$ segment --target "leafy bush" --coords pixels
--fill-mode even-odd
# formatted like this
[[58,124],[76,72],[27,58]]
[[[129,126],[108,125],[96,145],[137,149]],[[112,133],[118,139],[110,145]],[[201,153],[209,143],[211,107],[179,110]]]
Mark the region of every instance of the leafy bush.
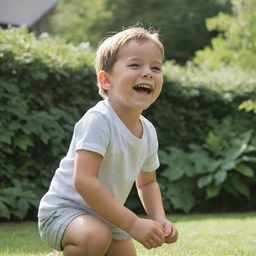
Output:
[[181,67],[170,62],[166,62],[164,66],[165,82],[160,96],[151,108],[145,111],[145,115],[155,124],[159,135],[160,148],[163,149],[172,145],[186,150],[189,144],[202,144],[210,131],[226,117],[230,115],[235,115],[238,111],[238,107],[243,101],[247,100],[255,93],[256,85],[256,74],[252,75],[248,80],[248,73],[237,69],[228,68],[224,70],[211,72],[204,69],[200,69],[191,64],[185,67]]
[[[158,132],[161,153],[160,158],[163,165],[159,171],[159,179],[167,212],[178,210],[186,211],[197,210],[212,210],[228,205],[229,209],[238,209],[238,201],[244,208],[251,209],[256,206],[251,197],[255,190],[255,132],[256,116],[252,113],[238,110],[239,106],[255,95],[256,79],[254,74],[248,79],[248,72],[232,69],[210,72],[203,68],[197,69],[192,64],[185,67],[180,67],[171,63],[165,63],[165,82],[162,93],[156,103],[143,114],[154,123]],[[44,35],[38,38],[23,29],[0,30],[0,113],[1,117],[0,128],[0,218],[11,219],[23,219],[35,216],[39,200],[46,191],[59,161],[66,152],[71,138],[73,126],[86,110],[100,99],[97,92],[95,74],[92,64],[93,54],[86,43],[75,47]],[[127,204],[140,213],[142,209],[134,189]]]
[[[249,153],[246,151],[255,147],[255,136],[254,132],[256,117],[253,113],[241,111],[241,104],[255,95],[256,83],[256,77],[254,73],[248,80],[248,72],[228,67],[224,70],[210,72],[203,68],[200,69],[191,64],[185,67],[181,67],[168,61],[164,66],[165,82],[162,93],[154,105],[146,113],[149,119],[155,124],[158,131],[160,146],[160,159],[162,166],[159,175],[159,179],[163,192],[163,197],[167,211],[180,210],[187,212],[192,211],[210,211],[252,209],[256,206],[251,195],[255,189],[255,173],[256,167],[254,161],[256,154],[255,150]],[[239,148],[243,143],[243,137],[249,134],[248,148],[232,161],[238,165],[229,170],[222,166]],[[241,181],[242,185],[233,188],[234,193],[230,192],[236,176],[242,176]],[[210,147],[211,143],[216,143],[220,141],[226,146],[215,151]],[[216,185],[213,177],[217,173],[217,177],[226,175],[225,179]],[[249,177],[232,170],[238,168],[245,168]],[[248,169],[244,159],[250,157]],[[201,187],[201,183],[208,180],[209,184]],[[216,193],[213,197],[208,196],[214,192],[214,188]],[[223,168],[226,172],[217,172]],[[243,189],[244,194],[240,194]],[[251,191],[250,196],[247,191]],[[198,184],[200,178],[200,187]],[[201,170],[197,171],[200,166]]]
[[193,60],[196,64],[209,67],[211,69],[220,69],[227,66],[233,67],[237,67],[241,68],[245,70],[254,70],[256,66],[255,56],[256,50],[255,42],[256,36],[256,14],[252,13],[242,17],[230,16],[230,15],[221,13],[217,17],[213,18],[207,20],[208,29],[213,30],[222,30],[222,33],[217,37],[211,40],[212,48],[208,47],[205,49],[196,53],[196,58]]
[[93,54],[85,43],[77,47],[65,44],[59,40],[54,40],[43,34],[39,39],[24,29],[10,29],[8,30],[0,30],[0,98],[1,102],[0,109],[1,120],[0,125],[0,217],[8,218],[23,218],[33,211],[39,200],[48,187],[51,178],[56,168],[58,160],[65,154],[71,136],[74,123],[88,107],[98,99],[94,73],[91,63]]
[[[160,156],[161,161],[166,167],[161,174],[163,178],[169,180],[163,183],[163,192],[164,201],[175,208],[188,212],[194,207],[199,207],[202,202],[210,199],[219,197],[217,203],[211,205],[211,210],[219,211],[220,209],[233,210],[252,208],[253,196],[256,191],[256,172],[256,135],[253,129],[247,130],[248,119],[242,122],[228,117],[224,119],[222,123],[209,133],[204,144],[200,145],[190,144],[188,152],[176,147],[169,147],[167,152],[161,151]],[[224,199],[234,197],[239,204],[239,209]],[[223,193],[228,193],[229,197],[223,197]],[[254,127],[256,123],[255,117],[253,121]]]
[[[211,46],[197,52],[193,62],[201,68],[205,69],[209,74],[209,70],[213,70],[213,72],[221,73],[220,70],[225,70],[227,69],[232,70],[237,73],[237,78],[233,82],[241,81],[240,75],[245,76],[248,82],[244,82],[242,86],[247,88],[250,92],[250,86],[247,85],[256,80],[255,79],[256,57],[256,13],[255,15],[256,8],[256,4],[255,0],[231,0],[233,12],[231,15],[222,13],[215,17],[206,20],[207,27],[209,31],[218,31],[219,35],[211,40]],[[254,92],[250,98],[241,103],[240,108],[242,110],[251,111],[256,113],[256,96]]]

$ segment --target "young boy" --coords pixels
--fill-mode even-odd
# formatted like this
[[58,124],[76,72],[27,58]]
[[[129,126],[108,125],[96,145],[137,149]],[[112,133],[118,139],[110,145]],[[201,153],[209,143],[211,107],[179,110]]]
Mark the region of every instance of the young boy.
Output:
[[[156,178],[155,170],[159,167],[159,163],[157,154],[158,146],[157,136],[153,125],[141,115],[143,110],[147,109],[159,96],[163,84],[162,65],[164,50],[157,34],[140,27],[130,27],[106,39],[97,50],[96,59],[96,68],[99,92],[105,99],[89,110],[85,114],[75,126],[71,143],[67,155],[62,160],[52,180],[49,190],[41,200],[38,213],[40,235],[51,247],[63,252],[64,256],[135,256],[136,252],[131,238],[135,239],[148,249],[159,247],[164,243],[172,243],[176,241],[178,236],[177,230],[165,217],[160,191]],[[140,218],[127,208],[124,204],[135,180],[136,185],[141,201],[150,219]]]

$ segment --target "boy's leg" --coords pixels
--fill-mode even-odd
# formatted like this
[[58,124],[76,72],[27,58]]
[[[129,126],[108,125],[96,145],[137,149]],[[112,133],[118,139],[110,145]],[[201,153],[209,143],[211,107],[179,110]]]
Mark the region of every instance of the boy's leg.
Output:
[[61,245],[63,249],[63,256],[102,256],[106,254],[112,241],[112,235],[108,225],[101,220],[94,216],[90,215],[80,215],[73,220],[68,226],[64,233]]
[[119,255],[126,256],[136,256],[136,252],[132,239],[128,239],[130,240],[112,240],[111,244],[107,252],[106,256],[121,256]]

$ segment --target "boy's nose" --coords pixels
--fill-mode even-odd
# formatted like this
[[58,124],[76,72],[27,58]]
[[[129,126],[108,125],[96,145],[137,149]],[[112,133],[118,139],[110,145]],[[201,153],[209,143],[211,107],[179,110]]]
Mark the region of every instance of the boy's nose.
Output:
[[152,78],[153,77],[152,70],[150,69],[144,69],[143,76],[143,77]]

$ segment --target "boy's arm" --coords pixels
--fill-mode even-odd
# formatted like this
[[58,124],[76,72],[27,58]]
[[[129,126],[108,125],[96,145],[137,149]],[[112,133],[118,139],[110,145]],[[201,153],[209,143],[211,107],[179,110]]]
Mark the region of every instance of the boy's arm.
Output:
[[76,188],[79,193],[86,201],[95,212],[111,223],[119,227],[128,232],[131,236],[144,245],[148,249],[159,246],[164,240],[164,235],[162,226],[157,222],[139,218],[131,211],[113,198],[99,181],[98,176],[102,159],[101,155],[94,152],[83,150],[79,150],[76,152],[75,169],[75,174],[74,178]]
[[[135,220],[136,220],[137,216],[132,212],[126,208],[121,206],[105,189],[102,184],[98,181],[98,177],[100,166],[102,160],[102,156],[97,153],[89,151],[79,150],[76,155],[75,168],[75,186],[77,190],[90,206],[99,214],[104,218],[114,224],[115,221],[118,226],[125,230],[129,230]],[[122,221],[125,219],[127,221]]]
[[156,179],[156,175],[155,171],[149,172],[145,172],[141,171],[137,177],[136,181],[136,185],[140,199],[147,214],[151,219],[155,220],[163,225],[165,233],[166,239],[165,237],[165,242],[170,243],[175,242],[178,237],[178,233],[176,229],[166,218],[164,209],[162,201],[161,192],[158,184]]

